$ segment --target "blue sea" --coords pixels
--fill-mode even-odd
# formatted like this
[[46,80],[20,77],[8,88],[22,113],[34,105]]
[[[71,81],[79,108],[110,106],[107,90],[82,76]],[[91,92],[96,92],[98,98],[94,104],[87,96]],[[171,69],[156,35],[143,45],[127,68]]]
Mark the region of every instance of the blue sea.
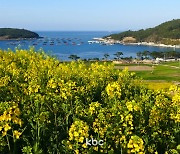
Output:
[[126,57],[133,56],[131,57],[136,57],[136,53],[140,51],[148,50],[149,51],[168,51],[173,50],[180,51],[180,49],[169,48],[155,47],[150,46],[128,45],[123,45],[119,44],[113,45],[89,44],[88,41],[89,41],[96,37],[101,37],[109,35],[113,33],[117,33],[117,32],[95,31],[63,31],[53,32],[47,31],[45,32],[36,32],[43,38],[39,39],[31,40],[20,40],[22,41],[16,40],[0,41],[0,48],[3,49],[7,49],[9,48],[14,49],[15,47],[19,47],[24,49],[28,49],[30,46],[34,46],[37,50],[41,48],[46,52],[56,56],[57,57],[61,60],[68,60],[69,55],[74,54],[78,56],[82,59],[88,59],[97,58],[101,59],[103,58],[105,53],[107,53],[110,55],[109,59],[114,59],[114,54],[119,51],[123,52],[123,56]]

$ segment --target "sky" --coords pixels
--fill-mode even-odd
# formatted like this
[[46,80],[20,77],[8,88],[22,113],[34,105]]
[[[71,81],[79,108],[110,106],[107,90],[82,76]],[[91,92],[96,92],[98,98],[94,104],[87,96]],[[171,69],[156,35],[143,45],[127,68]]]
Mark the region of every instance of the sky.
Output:
[[22,28],[31,30],[40,31],[113,31],[134,30],[143,29],[156,26],[163,22],[168,21],[174,19],[180,19],[180,0],[0,0],[0,27]]

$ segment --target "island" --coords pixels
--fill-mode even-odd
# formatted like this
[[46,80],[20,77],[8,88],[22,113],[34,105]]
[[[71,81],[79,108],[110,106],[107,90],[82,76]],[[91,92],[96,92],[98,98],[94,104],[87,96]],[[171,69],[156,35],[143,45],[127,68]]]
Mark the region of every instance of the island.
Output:
[[41,37],[36,33],[28,30],[23,29],[11,28],[0,28],[0,40],[6,40],[21,39],[36,39]]
[[102,38],[95,38],[95,41],[100,41],[100,42],[105,44],[106,45],[111,45],[119,43],[119,44],[144,45],[157,46],[168,47],[172,47],[179,48],[180,46],[180,19],[172,20],[161,24],[153,28],[143,29],[136,31],[132,31],[130,30],[116,34],[112,34],[108,36],[106,36]]

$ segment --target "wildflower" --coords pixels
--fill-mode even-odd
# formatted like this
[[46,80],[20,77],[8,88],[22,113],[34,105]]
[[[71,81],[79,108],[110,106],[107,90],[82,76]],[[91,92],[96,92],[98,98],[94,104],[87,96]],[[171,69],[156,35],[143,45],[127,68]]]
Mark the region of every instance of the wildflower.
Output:
[[95,149],[93,150],[98,151],[98,147],[97,146],[92,148]]
[[4,117],[2,116],[0,116],[0,122],[4,120]]
[[113,82],[115,83],[109,84],[107,85],[106,90],[107,93],[110,98],[113,98],[116,94],[117,98],[120,98],[121,96],[121,90],[120,86],[117,82]]
[[70,143],[69,148],[69,149],[73,149],[73,147]]
[[2,136],[4,137],[7,133],[7,131],[3,131]]
[[82,146],[83,148],[87,148],[87,146],[85,142]]
[[84,139],[84,137],[80,137],[79,140],[79,142],[83,143]]
[[13,137],[14,135],[16,139],[20,139],[19,138],[22,133],[21,133],[16,130],[14,131],[13,132]]
[[129,111],[133,111],[133,106],[131,102],[127,102],[126,105]]
[[74,134],[75,137],[78,137],[79,136],[78,132],[75,131]]
[[20,110],[21,109],[17,108],[14,110],[14,114],[18,116],[20,115]]
[[9,114],[5,115],[4,116],[4,120],[7,121],[11,121],[11,115]]
[[10,127],[7,123],[4,127],[4,130],[7,131],[11,129],[11,125]]
[[79,154],[79,150],[77,148],[75,151],[76,154]]

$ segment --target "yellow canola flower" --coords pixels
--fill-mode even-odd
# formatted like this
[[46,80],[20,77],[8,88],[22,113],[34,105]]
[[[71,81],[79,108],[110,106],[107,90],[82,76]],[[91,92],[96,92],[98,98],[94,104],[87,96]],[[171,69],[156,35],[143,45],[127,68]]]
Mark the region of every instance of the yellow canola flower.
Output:
[[118,82],[113,82],[115,83],[109,84],[107,85],[106,90],[107,93],[110,98],[112,98],[116,95],[119,99],[121,96],[121,88]]
[[126,104],[127,108],[129,111],[133,111],[133,107],[132,102],[127,102]]
[[88,126],[84,126],[84,130],[87,132],[89,129],[89,127]]
[[83,143],[84,139],[84,137],[80,137],[79,140],[79,142]]
[[14,114],[18,116],[20,115],[20,110],[21,109],[17,108],[14,110]]
[[6,114],[4,111],[4,114],[1,116],[0,121],[11,121],[11,115],[10,114]]
[[7,131],[11,129],[11,125],[10,127],[9,124],[7,124],[4,126],[4,130]]
[[98,151],[98,146],[92,148],[96,151]]
[[7,131],[3,131],[2,136],[4,137],[7,133]]
[[137,104],[136,106],[135,104],[134,109],[136,111],[140,110],[140,108]]
[[2,116],[0,116],[0,122],[4,120],[4,117]]
[[95,105],[94,103],[95,107],[99,107],[100,105],[100,103],[96,102],[95,101]]
[[78,154],[79,154],[79,150],[75,150],[75,153]]
[[95,110],[95,108],[90,106],[89,110],[92,115]]
[[127,146],[127,147],[131,149],[132,147],[133,149],[133,144],[128,143]]
[[8,121],[5,113],[4,114],[0,116],[0,121]]
[[133,153],[139,152],[138,153],[140,152],[143,153],[144,152],[144,148],[143,143],[144,143],[142,139],[140,137],[136,136],[131,136],[131,138],[128,143],[127,146],[128,149],[132,149],[130,151]]
[[21,133],[16,130],[13,132],[13,137],[14,135],[16,139],[20,139],[19,138],[22,133]]
[[7,115],[6,116],[6,121],[11,121],[11,115],[9,114]]
[[82,146],[83,148],[87,148],[87,146],[85,142]]
[[21,127],[23,123],[21,119],[20,120],[19,118],[18,123],[20,126]]
[[69,149],[73,149],[73,146],[71,145],[69,145]]
[[79,135],[79,133],[75,131],[74,134],[75,137],[78,137]]

